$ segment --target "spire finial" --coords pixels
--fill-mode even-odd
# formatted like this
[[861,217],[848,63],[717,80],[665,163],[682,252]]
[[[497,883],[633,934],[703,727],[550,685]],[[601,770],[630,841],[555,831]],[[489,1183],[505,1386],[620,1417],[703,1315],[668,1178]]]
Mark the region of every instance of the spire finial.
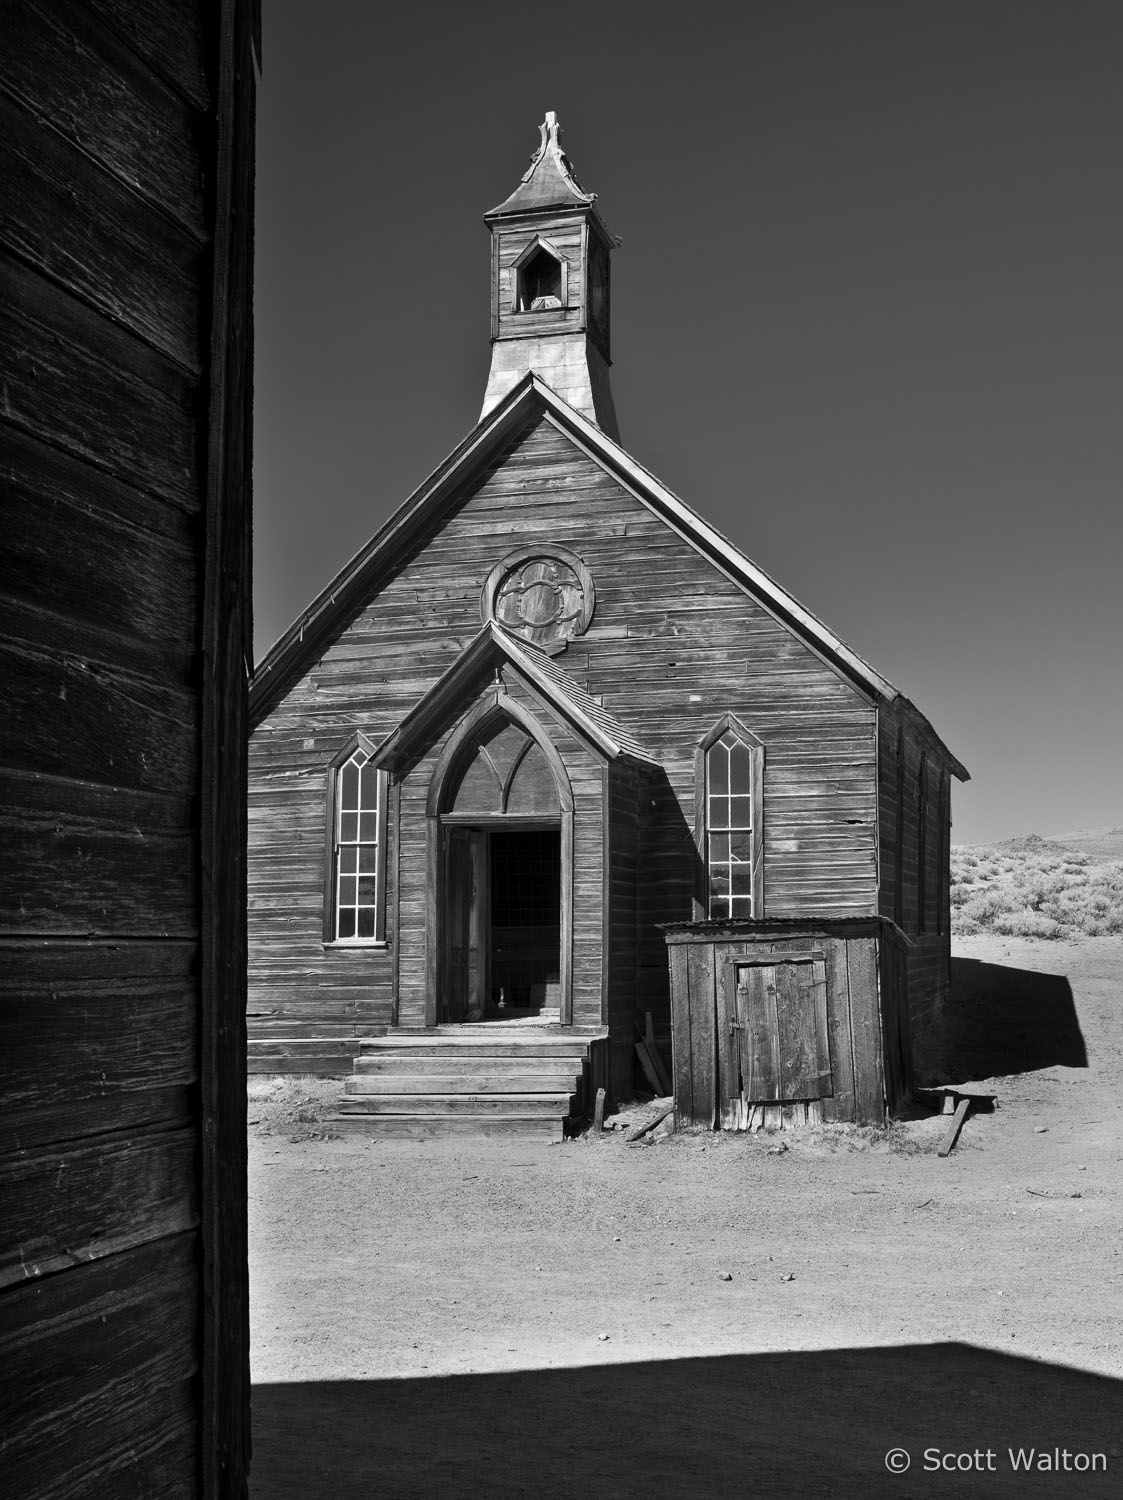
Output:
[[514,193],[484,217],[549,206],[585,206],[593,203],[597,195],[584,192],[577,180],[573,164],[565,154],[562,144],[562,129],[555,111],[549,109],[539,127],[540,141]]

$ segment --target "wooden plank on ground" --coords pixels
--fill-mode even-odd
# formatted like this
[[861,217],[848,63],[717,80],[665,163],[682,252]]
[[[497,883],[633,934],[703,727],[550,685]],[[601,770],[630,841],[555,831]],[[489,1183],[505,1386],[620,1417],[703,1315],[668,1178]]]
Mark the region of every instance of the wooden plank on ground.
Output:
[[645,1078],[654,1096],[663,1096],[666,1091],[662,1088],[659,1078],[644,1042],[637,1039],[634,1049]]
[[956,1143],[961,1129],[971,1105],[971,1100],[967,1097],[962,1097],[957,1105],[954,1116],[942,1140],[937,1153],[939,1157],[944,1158],[950,1154]]

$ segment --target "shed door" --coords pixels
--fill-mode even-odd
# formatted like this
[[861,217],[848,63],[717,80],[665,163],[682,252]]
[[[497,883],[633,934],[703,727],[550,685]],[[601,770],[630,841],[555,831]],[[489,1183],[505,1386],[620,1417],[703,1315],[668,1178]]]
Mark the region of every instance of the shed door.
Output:
[[827,1023],[827,990],[825,961],[820,953],[785,956],[772,954],[757,960],[731,960],[725,965],[724,1001],[731,1042],[726,1054],[734,1076],[724,1081],[726,1097],[742,1096],[747,1103],[790,1102],[828,1097],[833,1094]]

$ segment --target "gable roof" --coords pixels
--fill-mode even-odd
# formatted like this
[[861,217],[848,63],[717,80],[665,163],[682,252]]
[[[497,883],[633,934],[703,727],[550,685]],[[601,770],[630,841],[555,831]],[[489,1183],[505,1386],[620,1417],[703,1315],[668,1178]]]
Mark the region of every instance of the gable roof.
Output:
[[542,414],[658,517],[870,700],[906,705],[946,756],[952,773],[965,782],[970,776],[923,717],[902,693],[740,550],[659,481],[601,429],[559,397],[540,377],[531,371],[475,427],[442,464],[384,524],[270,650],[255,671],[250,690],[250,721],[255,727],[372,597],[414,539],[534,415]]
[[611,760],[621,756],[651,764],[658,763],[617,719],[542,650],[527,642],[518,640],[493,622],[486,623],[443,675],[426,691],[401,722],[379,745],[370,759],[378,768],[395,769],[441,732],[473,683],[497,664],[510,664],[536,696],[547,703],[585,740]]

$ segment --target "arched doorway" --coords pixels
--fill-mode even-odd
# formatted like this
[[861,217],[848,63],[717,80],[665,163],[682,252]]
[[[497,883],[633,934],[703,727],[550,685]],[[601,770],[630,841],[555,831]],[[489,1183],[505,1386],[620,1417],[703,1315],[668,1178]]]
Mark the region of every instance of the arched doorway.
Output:
[[438,1022],[567,1021],[570,1014],[572,796],[561,760],[534,718],[509,700],[467,720],[442,757],[430,795],[430,865],[435,1018]]

